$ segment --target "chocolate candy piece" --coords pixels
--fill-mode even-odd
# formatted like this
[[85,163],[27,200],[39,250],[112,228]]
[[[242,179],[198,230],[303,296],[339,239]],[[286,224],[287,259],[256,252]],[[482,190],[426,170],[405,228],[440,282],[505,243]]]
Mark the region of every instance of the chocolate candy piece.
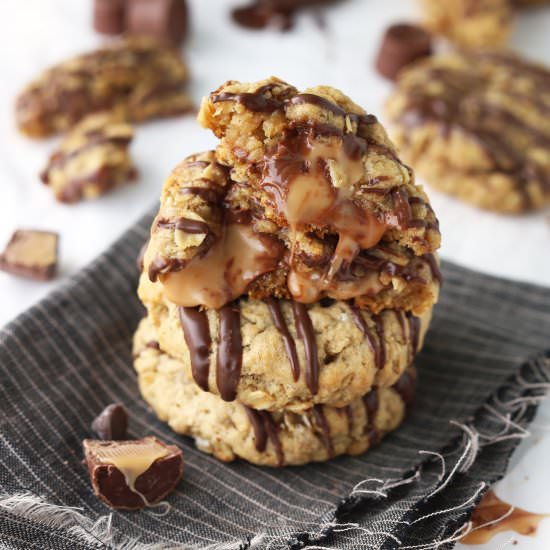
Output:
[[97,497],[113,508],[129,510],[135,510],[157,503],[174,490],[183,475],[184,464],[182,451],[174,445],[168,445],[153,437],[146,437],[140,440],[124,441],[101,441],[87,439],[83,441],[85,460],[94,492]]
[[129,0],[127,7],[126,14],[125,26],[128,33],[149,35],[169,44],[174,45],[180,44],[184,39],[187,33],[188,27],[188,14],[187,5],[185,0]]
[[432,52],[431,37],[423,28],[413,25],[404,23],[390,26],[387,30],[382,41],[376,62],[376,67],[380,74],[392,80],[395,80],[400,70],[405,66],[422,57],[429,56]]
[[273,26],[278,27],[282,30],[289,30],[292,26],[292,15],[300,9],[323,4],[335,3],[340,0],[255,0],[249,5],[236,8],[231,12],[233,20],[241,26],[254,29],[260,29],[269,26]]
[[91,426],[93,431],[97,434],[100,439],[105,440],[123,440],[127,438],[128,417],[127,412],[124,406],[120,404],[112,404],[107,406],[93,422]]
[[53,232],[36,230],[17,230],[13,234],[4,251],[0,256],[0,269],[15,275],[37,280],[48,280],[53,278],[56,272],[58,256],[58,234]]
[[124,27],[126,0],[94,0],[93,25],[95,30],[100,33],[110,35],[120,34],[124,31]]

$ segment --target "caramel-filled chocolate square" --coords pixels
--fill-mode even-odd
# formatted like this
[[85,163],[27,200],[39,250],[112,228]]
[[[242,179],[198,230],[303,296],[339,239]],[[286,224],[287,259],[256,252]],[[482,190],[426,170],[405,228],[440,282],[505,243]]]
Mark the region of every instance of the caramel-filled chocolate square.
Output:
[[85,460],[94,492],[97,497],[111,507],[119,509],[136,510],[157,503],[173,491],[183,476],[184,463],[182,450],[173,445],[168,445],[153,437],[146,437],[140,440],[120,441],[103,441],[87,439],[83,441]]
[[4,251],[0,256],[0,269],[17,276],[38,280],[48,280],[53,278],[56,273],[58,258],[58,234],[50,231],[32,230],[25,230],[21,229],[14,232]]

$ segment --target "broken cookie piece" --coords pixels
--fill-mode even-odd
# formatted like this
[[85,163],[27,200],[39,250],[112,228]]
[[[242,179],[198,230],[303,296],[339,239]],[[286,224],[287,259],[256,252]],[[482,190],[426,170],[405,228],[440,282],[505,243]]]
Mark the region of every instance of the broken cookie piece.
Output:
[[136,172],[129,154],[129,145],[133,138],[133,128],[112,113],[98,113],[86,117],[72,130],[62,142],[59,149],[51,155],[47,165],[41,174],[42,181],[51,188],[57,200],[68,203],[74,203],[84,199],[93,198],[106,193],[115,187],[135,178]]
[[37,280],[50,280],[55,276],[58,258],[58,234],[50,231],[30,230],[17,230],[13,234],[4,251],[0,256],[0,269],[9,273],[19,276]]
[[136,510],[157,503],[173,491],[183,476],[184,465],[182,451],[174,445],[167,445],[154,437],[146,437],[140,440],[124,441],[102,441],[86,439],[83,444],[86,463],[95,495],[112,508],[131,510]]

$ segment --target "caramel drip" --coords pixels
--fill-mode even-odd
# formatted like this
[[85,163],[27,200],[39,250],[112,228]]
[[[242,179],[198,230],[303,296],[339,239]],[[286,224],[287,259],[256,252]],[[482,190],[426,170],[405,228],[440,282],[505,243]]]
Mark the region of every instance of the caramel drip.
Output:
[[[291,251],[289,266],[288,287],[293,298],[304,303],[314,303],[326,291],[336,292],[339,286],[345,287],[335,298],[347,299],[361,293],[380,291],[381,287],[375,279],[367,279],[360,284],[335,285],[333,279],[343,265],[349,265],[361,250],[375,246],[386,231],[387,223],[370,212],[359,207],[353,200],[354,187],[363,179],[364,173],[362,158],[367,149],[367,140],[352,133],[345,133],[339,128],[328,123],[308,124],[295,123],[288,128],[273,151],[269,153],[261,165],[262,173],[260,185],[270,195],[274,208],[287,220],[290,229]],[[290,98],[277,100],[262,95],[267,91],[271,91],[274,85],[267,85],[252,93],[223,93],[211,96],[213,102],[236,101],[253,111],[269,112],[291,106],[306,104],[313,105],[339,116],[348,117],[360,124],[375,124],[376,118],[371,115],[360,115],[347,112],[333,101],[314,94],[302,93]],[[295,269],[293,261],[297,246],[297,233],[313,226],[326,226],[331,225],[331,231],[338,234],[338,241],[332,258],[324,274]],[[383,154],[396,157],[391,150],[375,144]],[[338,137],[337,143],[326,143],[318,137]],[[401,206],[402,218],[406,213],[406,206]]]
[[199,387],[205,391],[209,390],[208,380],[209,376],[211,342],[211,338],[207,314],[206,311],[202,311],[197,307],[179,307],[178,311],[181,325],[183,330],[185,341],[189,350],[193,378]]
[[392,387],[400,397],[408,409],[412,408],[416,401],[416,379],[407,369],[400,377]]
[[201,220],[190,219],[182,217],[175,221],[171,221],[163,219],[158,220],[157,225],[158,228],[180,230],[190,234],[209,234],[209,228],[208,224]]
[[271,414],[267,411],[261,411],[255,410],[245,405],[244,407],[254,431],[255,445],[258,452],[262,453],[266,451],[268,438],[271,442],[275,450],[278,464],[281,467],[284,463],[284,453],[278,433],[279,429]]
[[149,505],[147,498],[140,492],[135,487],[138,478],[143,474],[159,459],[166,457],[169,453],[168,449],[152,439],[146,443],[134,444],[134,442],[120,442],[119,444],[97,448],[95,452],[97,458],[100,463],[108,464],[112,465],[122,473],[125,479],[127,487],[134,493],[140,496],[146,505]]
[[228,222],[223,228],[222,234],[204,254],[195,256],[185,264],[182,270],[165,273],[166,267],[156,268],[156,273],[162,281],[166,297],[176,305],[190,307],[201,305],[213,309],[218,309],[227,303],[246,293],[248,286],[258,277],[277,268],[279,260],[283,253],[283,246],[271,236],[258,234],[249,223],[240,223]]
[[365,339],[374,355],[375,364],[378,369],[381,369],[384,365],[380,363],[381,355],[378,343],[367,324],[359,308],[349,301],[348,305],[352,316],[352,318],[356,325],[363,334]]
[[294,380],[297,381],[300,375],[300,367],[298,359],[294,340],[289,331],[281,310],[278,300],[272,297],[268,297],[265,301],[268,307],[274,324],[281,336],[290,365]]
[[306,361],[306,367],[305,378],[307,386],[312,394],[315,395],[318,393],[319,385],[319,364],[318,353],[315,335],[310,317],[307,308],[304,304],[292,300],[292,307],[294,315],[296,330],[298,336],[303,342]]
[[332,441],[330,427],[327,420],[324,412],[323,405],[316,404],[312,410],[315,421],[317,425],[321,430],[322,439],[330,459],[333,458],[335,455],[334,447]]
[[375,445],[381,440],[381,435],[375,425],[375,419],[379,406],[379,397],[377,388],[373,388],[370,392],[363,397],[363,402],[367,419],[367,422],[365,428],[365,434],[367,435],[369,442],[369,446]]
[[[365,140],[352,134],[343,134],[340,129],[324,125],[310,126],[293,126],[288,129],[273,154],[264,161],[261,186],[271,196],[275,209],[287,220],[290,229],[291,247],[290,269],[288,281],[289,290],[296,300],[306,303],[316,302],[323,292],[331,288],[335,275],[343,265],[351,263],[360,251],[375,246],[381,239],[386,229],[386,224],[378,219],[371,213],[358,207],[352,200],[353,188],[363,177],[362,157],[367,147]],[[306,230],[311,226],[324,226],[328,224],[338,236],[338,241],[332,258],[324,275],[296,270],[293,265],[298,232]],[[328,144],[315,139],[320,134],[326,134],[327,130],[340,137],[340,144]],[[338,187],[334,185],[333,176],[339,179]]]
[[234,302],[225,305],[218,311],[219,323],[219,337],[217,357],[217,384],[220,396],[225,401],[234,401],[239,383],[242,364],[242,342],[240,326],[240,310],[238,302]]
[[540,521],[550,514],[537,514],[529,512],[520,508],[514,508],[509,504],[503,501],[490,489],[483,497],[472,514],[471,519],[473,530],[461,539],[461,543],[476,545],[485,543],[492,539],[496,534],[506,531],[514,531],[522,535],[533,536],[536,534]]

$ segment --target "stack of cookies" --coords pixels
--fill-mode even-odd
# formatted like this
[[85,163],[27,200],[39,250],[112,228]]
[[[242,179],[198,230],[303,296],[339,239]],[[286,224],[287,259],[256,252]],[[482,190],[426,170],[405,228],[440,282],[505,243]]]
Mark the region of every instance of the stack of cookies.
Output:
[[179,433],[193,436],[198,448],[226,461],[241,458],[260,465],[279,466],[326,460],[337,455],[362,453],[399,425],[415,396],[414,356],[421,347],[439,291],[440,276],[436,254],[440,241],[438,222],[421,187],[415,184],[412,171],[402,163],[379,122],[335,88],[317,87],[301,92],[283,81],[273,78],[252,85],[228,81],[203,101],[198,119],[220,139],[216,150],[192,155],[175,168],[164,185],[160,206],[142,262],[139,296],[148,313],[135,334],[134,354],[141,392],[158,416]]

